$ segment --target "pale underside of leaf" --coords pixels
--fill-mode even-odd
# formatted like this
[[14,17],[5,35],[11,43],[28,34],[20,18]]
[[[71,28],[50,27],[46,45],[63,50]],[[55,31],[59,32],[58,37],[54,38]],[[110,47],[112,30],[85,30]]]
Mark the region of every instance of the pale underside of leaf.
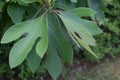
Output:
[[68,31],[69,33],[69,31],[72,32],[77,33],[82,39],[86,44],[94,46],[95,45],[95,41],[93,37],[92,36],[92,35],[89,30],[88,30],[83,26],[87,26],[84,24],[80,23],[80,19],[77,17],[76,16],[63,13],[61,14],[59,14],[59,15],[62,20]]
[[81,17],[92,16],[96,14],[97,13],[93,10],[89,8],[83,7],[78,7],[80,8],[76,8],[65,11],[65,12],[69,14],[70,13],[77,15]]
[[[79,24],[81,25],[78,24],[82,21],[81,20],[77,18],[78,19],[73,18],[72,20],[73,15],[70,19],[70,15],[68,18],[65,14],[64,16],[64,12],[63,14],[58,14],[62,20],[69,34],[73,40],[73,42],[74,40],[76,44],[80,47],[81,44],[87,51],[88,51],[98,59],[98,57],[92,50],[89,46],[90,44],[93,45],[95,44],[93,43],[95,43],[91,33],[90,34],[89,30],[86,30],[88,29],[83,27],[87,25],[83,24]],[[91,42],[89,43],[85,42],[88,40]],[[81,34],[82,35],[84,36],[82,38]],[[90,22],[87,23],[92,24]],[[82,39],[79,38],[81,37]],[[85,23],[84,21],[83,23]],[[85,37],[87,38],[84,38]]]
[[[85,43],[84,42],[83,40],[82,40],[73,33],[72,32],[70,36],[74,37],[74,41],[76,41],[76,44],[80,44],[81,45],[89,52],[98,59],[99,59],[97,55],[94,53],[90,47],[91,46],[89,46]],[[79,45],[79,47],[80,47],[80,46]]]

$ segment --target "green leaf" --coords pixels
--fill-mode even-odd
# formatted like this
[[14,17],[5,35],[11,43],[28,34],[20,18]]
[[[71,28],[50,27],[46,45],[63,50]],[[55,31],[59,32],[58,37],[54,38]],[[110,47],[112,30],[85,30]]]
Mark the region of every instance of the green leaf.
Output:
[[[13,68],[17,66],[22,63],[28,54],[31,50],[33,46],[36,39],[40,37],[40,41],[38,42],[36,50],[38,55],[42,58],[44,55],[48,45],[48,41],[47,28],[46,22],[44,17],[42,17],[44,16],[40,17],[36,19],[23,22],[19,23],[15,25],[14,25],[7,30],[4,35],[1,41],[1,43],[8,43],[15,40],[19,38],[24,34],[25,37],[24,37],[15,43],[15,44],[12,48],[10,52],[9,59],[9,63],[11,68]],[[42,49],[38,50],[39,48],[43,48]],[[41,47],[42,46],[44,47]]]
[[[83,26],[88,26],[90,24],[92,23],[87,22],[89,23],[85,23],[85,21],[83,24],[83,20],[81,24],[81,18],[80,20],[77,16],[71,15],[64,13],[60,12],[60,14],[58,14],[62,20],[69,34],[76,44],[80,47],[81,44],[87,51],[88,51],[97,58],[98,58],[94,52],[93,52],[89,46],[90,45],[95,45],[95,42],[90,31],[92,30],[87,30],[87,27],[86,28]],[[78,37],[76,34],[76,33],[79,35]],[[87,25],[86,25],[84,24],[89,24]],[[81,36],[81,40],[80,38]]]
[[75,8],[75,4],[73,2],[66,0],[57,0],[55,6],[58,8],[62,8],[60,9],[66,10],[70,9]]
[[94,23],[96,22],[89,21],[84,19],[80,19],[80,23],[87,25],[83,27],[85,28],[93,35],[101,34],[103,31]]
[[54,49],[49,47],[48,50],[48,52],[46,60],[46,67],[49,73],[52,77],[54,80],[58,80],[57,79],[60,74],[62,70],[62,66],[61,61],[57,53],[57,51],[53,50]]
[[77,33],[82,39],[85,43],[89,45],[93,45],[94,46],[95,45],[95,41],[93,37],[92,36],[92,35],[89,30],[88,30],[85,28],[84,27],[86,23],[85,24],[81,23],[80,19],[78,19],[80,18],[74,15],[69,13],[70,14],[68,14],[64,12],[60,12],[60,14],[58,14],[62,20],[64,24],[66,27],[66,28],[68,31],[69,32]]
[[52,0],[48,0],[49,2],[50,4]]
[[4,1],[9,2],[11,0],[6,0]]
[[28,66],[33,73],[35,73],[35,71],[39,68],[41,60],[40,58],[35,51],[31,51],[27,57],[26,59],[27,61]]
[[1,1],[0,2],[0,11],[1,13],[5,4],[5,2]]
[[96,59],[100,59],[98,57],[92,50],[85,42],[84,44],[84,41],[79,38],[73,33],[70,34],[76,39],[79,44],[80,44],[89,52],[94,56],[95,56]]
[[33,73],[35,73],[35,71],[39,68],[41,60],[39,56],[37,54],[35,50],[35,47],[37,42],[36,42],[33,47],[33,48],[28,55],[26,59],[27,61],[28,66]]
[[21,0],[10,0],[12,1],[10,2],[17,3],[22,6],[27,6],[29,5]]
[[103,0],[88,0],[88,4],[90,8],[96,11],[97,13],[94,17],[93,15],[93,19],[96,20],[96,19],[101,22],[102,22],[103,25],[104,23],[104,14],[101,9],[104,7],[104,3]]
[[27,3],[32,3],[37,1],[35,0],[21,0],[22,2]]
[[77,15],[81,17],[88,16],[92,16],[96,14],[97,13],[93,10],[89,8],[83,7],[78,7],[80,8],[76,8],[65,11],[67,13],[71,13]]
[[49,45],[53,50],[57,50],[60,54],[61,57],[66,63],[71,65],[72,64],[73,56],[73,50],[71,45],[69,41],[65,38],[64,34],[62,34],[62,30],[60,28],[58,21],[56,20],[54,15],[51,15],[49,14],[48,24],[49,30],[48,29],[49,35]]
[[23,16],[25,12],[25,9],[22,7],[15,4],[10,4],[7,9],[8,14],[11,18],[12,20],[15,24],[21,22],[23,20]]
[[77,5],[79,7],[88,7],[87,1],[88,2],[87,0],[78,0]]
[[77,3],[77,0],[71,0],[72,2]]

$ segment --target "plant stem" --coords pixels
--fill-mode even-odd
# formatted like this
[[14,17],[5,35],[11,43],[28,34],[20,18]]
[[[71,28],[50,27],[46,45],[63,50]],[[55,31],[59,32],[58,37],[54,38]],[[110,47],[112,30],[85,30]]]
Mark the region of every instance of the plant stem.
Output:
[[38,13],[39,14],[42,9],[43,8],[40,8],[33,17],[33,19],[37,17]]

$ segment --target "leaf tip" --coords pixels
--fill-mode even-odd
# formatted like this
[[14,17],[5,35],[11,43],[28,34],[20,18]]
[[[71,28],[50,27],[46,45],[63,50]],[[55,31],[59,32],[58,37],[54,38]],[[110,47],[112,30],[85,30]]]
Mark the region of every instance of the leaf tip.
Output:
[[18,66],[18,65],[15,64],[15,62],[11,61],[10,57],[9,59],[9,63],[10,69],[12,69]]
[[10,69],[12,69],[16,67],[16,66],[13,65],[9,63]]
[[5,44],[6,42],[2,39],[0,42],[1,44]]
[[3,37],[0,42],[1,44],[5,44],[11,42],[7,40],[6,37],[3,36]]

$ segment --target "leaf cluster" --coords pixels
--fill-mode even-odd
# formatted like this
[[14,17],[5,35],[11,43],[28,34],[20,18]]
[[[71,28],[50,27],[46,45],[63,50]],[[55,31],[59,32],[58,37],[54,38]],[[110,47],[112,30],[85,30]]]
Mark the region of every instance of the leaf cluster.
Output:
[[[82,5],[80,5],[81,1],[82,0],[4,0],[6,1],[1,0],[0,3],[0,20],[3,20],[0,24],[2,32],[1,33],[1,34],[5,33],[4,34],[1,40],[1,43],[4,44],[12,42],[14,44],[10,51],[9,56],[9,64],[11,68],[15,68],[26,60],[26,62],[29,67],[33,73],[42,65],[45,65],[46,70],[47,70],[54,80],[56,80],[60,74],[62,70],[62,63],[66,63],[70,65],[72,64],[73,58],[73,45],[75,45],[81,49],[81,45],[84,48],[92,55],[97,59],[99,59],[98,57],[91,48],[91,46],[95,46],[95,40],[93,36],[102,33],[102,30],[97,26],[95,22],[89,20],[87,19],[91,19],[99,23],[103,23],[104,19],[103,21],[104,16],[100,9],[100,6],[102,6],[102,0],[98,0],[98,1],[94,0],[84,0],[84,4],[87,1],[87,5],[83,5],[87,7],[82,7]],[[94,6],[92,5],[95,4]]]

